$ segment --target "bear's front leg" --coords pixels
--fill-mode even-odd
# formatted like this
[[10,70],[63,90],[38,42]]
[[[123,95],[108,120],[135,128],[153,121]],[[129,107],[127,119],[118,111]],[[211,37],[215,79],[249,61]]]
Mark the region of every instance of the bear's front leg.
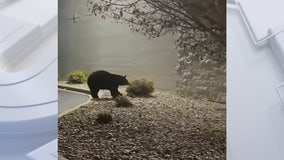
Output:
[[99,89],[98,88],[95,88],[91,89],[91,96],[94,98],[99,98],[98,95]]
[[117,90],[119,89],[111,89],[110,92],[111,92],[111,96],[114,98],[119,97],[117,96],[123,95]]

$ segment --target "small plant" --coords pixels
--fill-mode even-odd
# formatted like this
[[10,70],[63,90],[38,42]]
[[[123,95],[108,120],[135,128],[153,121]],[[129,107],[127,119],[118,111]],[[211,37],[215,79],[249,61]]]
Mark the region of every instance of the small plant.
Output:
[[123,96],[118,96],[118,98],[117,96],[115,100],[116,104],[116,107],[130,107],[134,105],[125,97]]
[[127,88],[126,91],[129,96],[148,96],[154,91],[153,82],[151,79],[145,78],[141,78],[130,82],[130,84]]
[[81,84],[85,82],[87,78],[87,73],[83,71],[75,70],[77,71],[73,71],[68,74],[67,79],[67,83],[72,84]]
[[101,124],[106,124],[111,122],[112,120],[113,122],[112,115],[110,113],[102,112],[103,113],[99,113],[97,117],[96,121]]

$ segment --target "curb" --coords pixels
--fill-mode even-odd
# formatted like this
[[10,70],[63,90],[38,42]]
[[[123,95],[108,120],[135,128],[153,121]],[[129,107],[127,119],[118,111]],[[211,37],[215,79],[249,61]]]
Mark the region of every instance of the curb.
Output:
[[63,89],[69,90],[73,91],[78,92],[89,94],[90,94],[90,91],[89,90],[75,87],[73,87],[61,84],[58,84],[58,88]]

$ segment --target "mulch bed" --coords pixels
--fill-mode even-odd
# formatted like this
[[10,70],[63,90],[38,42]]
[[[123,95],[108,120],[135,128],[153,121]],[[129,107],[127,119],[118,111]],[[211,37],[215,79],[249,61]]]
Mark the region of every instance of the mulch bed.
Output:
[[[154,160],[171,159],[176,160],[180,159],[193,160],[226,160],[226,111],[225,104],[222,104],[187,98],[184,98],[174,95],[162,93],[155,93],[151,98],[136,98],[126,97],[135,105],[132,107],[119,108],[115,107],[115,101],[111,99],[94,100],[90,103],[60,118],[59,119],[59,154],[70,160],[113,160],[117,159],[130,160],[140,160],[149,159]],[[113,118],[113,122],[106,124],[101,124],[96,121],[97,115],[102,112],[111,114]]]

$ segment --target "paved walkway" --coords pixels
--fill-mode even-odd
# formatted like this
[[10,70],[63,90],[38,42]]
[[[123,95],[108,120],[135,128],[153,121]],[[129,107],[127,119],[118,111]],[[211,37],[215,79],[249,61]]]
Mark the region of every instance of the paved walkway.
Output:
[[61,113],[68,110],[81,104],[89,99],[89,95],[81,93],[73,92],[74,91],[63,90],[59,89],[58,92],[58,108],[58,112]]

